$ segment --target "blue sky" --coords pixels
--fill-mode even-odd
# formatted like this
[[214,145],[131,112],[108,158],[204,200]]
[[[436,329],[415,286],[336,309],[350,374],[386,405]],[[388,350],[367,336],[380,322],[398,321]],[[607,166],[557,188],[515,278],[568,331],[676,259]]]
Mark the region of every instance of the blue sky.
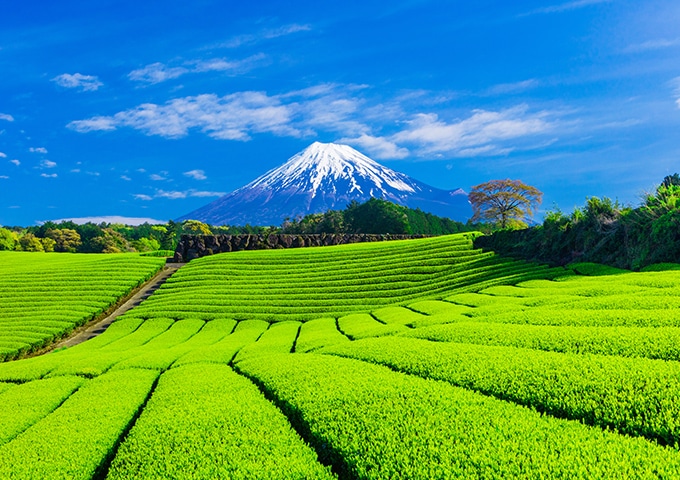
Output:
[[665,176],[680,170],[680,3],[674,0],[476,1],[255,1],[25,1],[4,5],[0,25],[0,225],[31,225],[44,220],[80,217],[120,216],[166,220],[178,217],[241,186],[284,161],[314,141],[346,143],[388,166],[441,189],[469,188],[495,178],[518,178],[544,191],[543,211],[557,207],[568,212],[591,196],[607,196],[634,205]]

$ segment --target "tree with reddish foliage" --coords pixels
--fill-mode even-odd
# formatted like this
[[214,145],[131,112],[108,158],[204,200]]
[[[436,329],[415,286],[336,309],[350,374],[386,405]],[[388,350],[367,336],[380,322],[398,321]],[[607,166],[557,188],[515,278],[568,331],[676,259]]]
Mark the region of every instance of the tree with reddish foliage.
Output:
[[533,214],[542,201],[543,193],[536,188],[525,184],[519,180],[494,180],[474,186],[469,194],[469,198],[474,214],[471,221],[490,221],[496,223],[501,229],[522,227],[526,227],[526,222]]

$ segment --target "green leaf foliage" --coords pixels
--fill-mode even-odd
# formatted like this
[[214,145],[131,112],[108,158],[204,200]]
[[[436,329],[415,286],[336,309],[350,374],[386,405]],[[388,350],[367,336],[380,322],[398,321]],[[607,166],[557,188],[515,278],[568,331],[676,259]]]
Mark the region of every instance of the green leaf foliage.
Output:
[[[389,479],[492,478],[675,478],[679,476],[680,328],[677,268],[633,272],[585,262],[568,269],[545,267],[472,249],[470,234],[398,242],[262,252],[247,251],[202,258],[186,265],[144,302],[90,341],[44,355],[0,364],[0,446],[0,478],[24,479],[45,478],[335,478]],[[69,312],[86,312],[110,282],[93,278],[88,289],[69,277],[39,285],[26,278],[14,284],[0,311],[20,315],[24,326],[3,340],[3,322],[0,317],[0,349],[34,340],[69,322]],[[63,259],[60,269],[80,260],[78,255],[7,252],[16,255]],[[79,294],[55,305],[50,291],[72,288]],[[49,320],[30,313],[37,306],[50,308]],[[19,299],[23,296],[34,298],[30,307]]]
[[158,373],[152,370],[131,369],[104,375],[91,381],[66,400],[61,406],[8,443],[0,447],[0,478],[15,479],[91,479],[105,463],[150,392]]
[[646,359],[627,359],[605,356],[591,356],[537,351],[503,346],[470,345],[461,343],[433,343],[425,340],[404,338],[374,338],[348,344],[324,348],[319,353],[329,353],[379,363],[404,372],[439,380],[528,406],[550,414],[608,428],[613,428],[623,433],[648,437],[674,445],[680,444],[680,363]]
[[569,478],[672,478],[680,473],[680,453],[639,439],[626,437],[575,422],[542,416],[535,411],[440,382],[406,375],[360,361],[312,354],[274,355],[266,362],[256,359],[239,362],[237,369],[257,381],[316,449],[322,462],[330,462],[341,478],[384,479],[502,478],[556,478],[568,472]]
[[111,480],[136,479],[214,479],[219,478],[306,479],[329,479],[335,477],[317,461],[315,452],[305,444],[290,426],[283,414],[264,398],[256,386],[224,365],[195,364],[176,368],[162,375],[158,386],[143,413],[116,455],[106,478]]
[[500,231],[486,237],[481,237],[476,240],[477,247],[487,248],[497,252],[558,265],[563,265],[572,262],[594,262],[627,269],[638,269],[663,262],[680,263],[680,187],[677,183],[680,176],[675,174],[666,177],[654,192],[646,195],[641,205],[635,208],[624,206],[608,198],[589,197],[583,209],[576,209],[569,216],[558,210],[547,213],[542,225],[519,232]]
[[0,262],[3,266],[0,274],[0,360],[9,360],[50,345],[76,328],[101,315],[134,289],[152,277],[162,266],[164,262],[162,258],[141,257],[137,255],[64,255],[23,252],[0,252]]

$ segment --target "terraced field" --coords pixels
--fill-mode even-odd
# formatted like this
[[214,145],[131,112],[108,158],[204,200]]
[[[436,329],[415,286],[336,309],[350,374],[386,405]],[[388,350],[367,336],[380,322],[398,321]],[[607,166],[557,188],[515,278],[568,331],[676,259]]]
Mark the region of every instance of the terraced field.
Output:
[[336,317],[355,312],[368,312],[383,305],[404,305],[421,298],[439,298],[445,293],[475,291],[484,286],[513,283],[530,278],[550,278],[562,271],[523,262],[509,260],[471,248],[471,234],[463,234],[426,239],[300,249],[253,251],[241,251],[194,260],[165,283],[155,295],[134,311],[134,315],[143,318],[166,316],[178,319],[199,317],[204,319],[221,318],[306,321],[324,316]]
[[[146,302],[117,321],[103,335],[69,349],[37,357],[0,364],[0,404],[11,407],[0,412],[0,478],[90,479],[239,478],[305,479],[576,478],[680,478],[680,328],[677,314],[680,271],[626,272],[579,264],[574,270],[553,269],[500,259],[471,249],[469,239],[461,235],[424,240],[278,252],[241,252],[206,258],[188,264]],[[363,276],[360,264],[372,265]],[[313,302],[304,306],[305,293]]]
[[136,254],[114,255],[54,254],[19,252],[0,252],[0,352],[0,361],[11,359],[44,347],[66,335],[79,326],[100,315],[138,286],[153,276],[164,264],[165,258],[142,257]]

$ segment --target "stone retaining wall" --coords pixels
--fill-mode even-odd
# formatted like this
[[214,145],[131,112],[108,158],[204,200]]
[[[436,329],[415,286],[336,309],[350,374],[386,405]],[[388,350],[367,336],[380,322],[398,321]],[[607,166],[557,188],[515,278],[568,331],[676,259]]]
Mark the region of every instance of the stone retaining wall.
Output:
[[337,245],[355,243],[422,238],[426,235],[366,234],[326,234],[304,235],[271,234],[267,235],[244,234],[240,235],[223,235],[182,235],[176,249],[173,261],[181,263],[205,256],[220,253],[244,250],[255,250],[285,248],[294,248]]

